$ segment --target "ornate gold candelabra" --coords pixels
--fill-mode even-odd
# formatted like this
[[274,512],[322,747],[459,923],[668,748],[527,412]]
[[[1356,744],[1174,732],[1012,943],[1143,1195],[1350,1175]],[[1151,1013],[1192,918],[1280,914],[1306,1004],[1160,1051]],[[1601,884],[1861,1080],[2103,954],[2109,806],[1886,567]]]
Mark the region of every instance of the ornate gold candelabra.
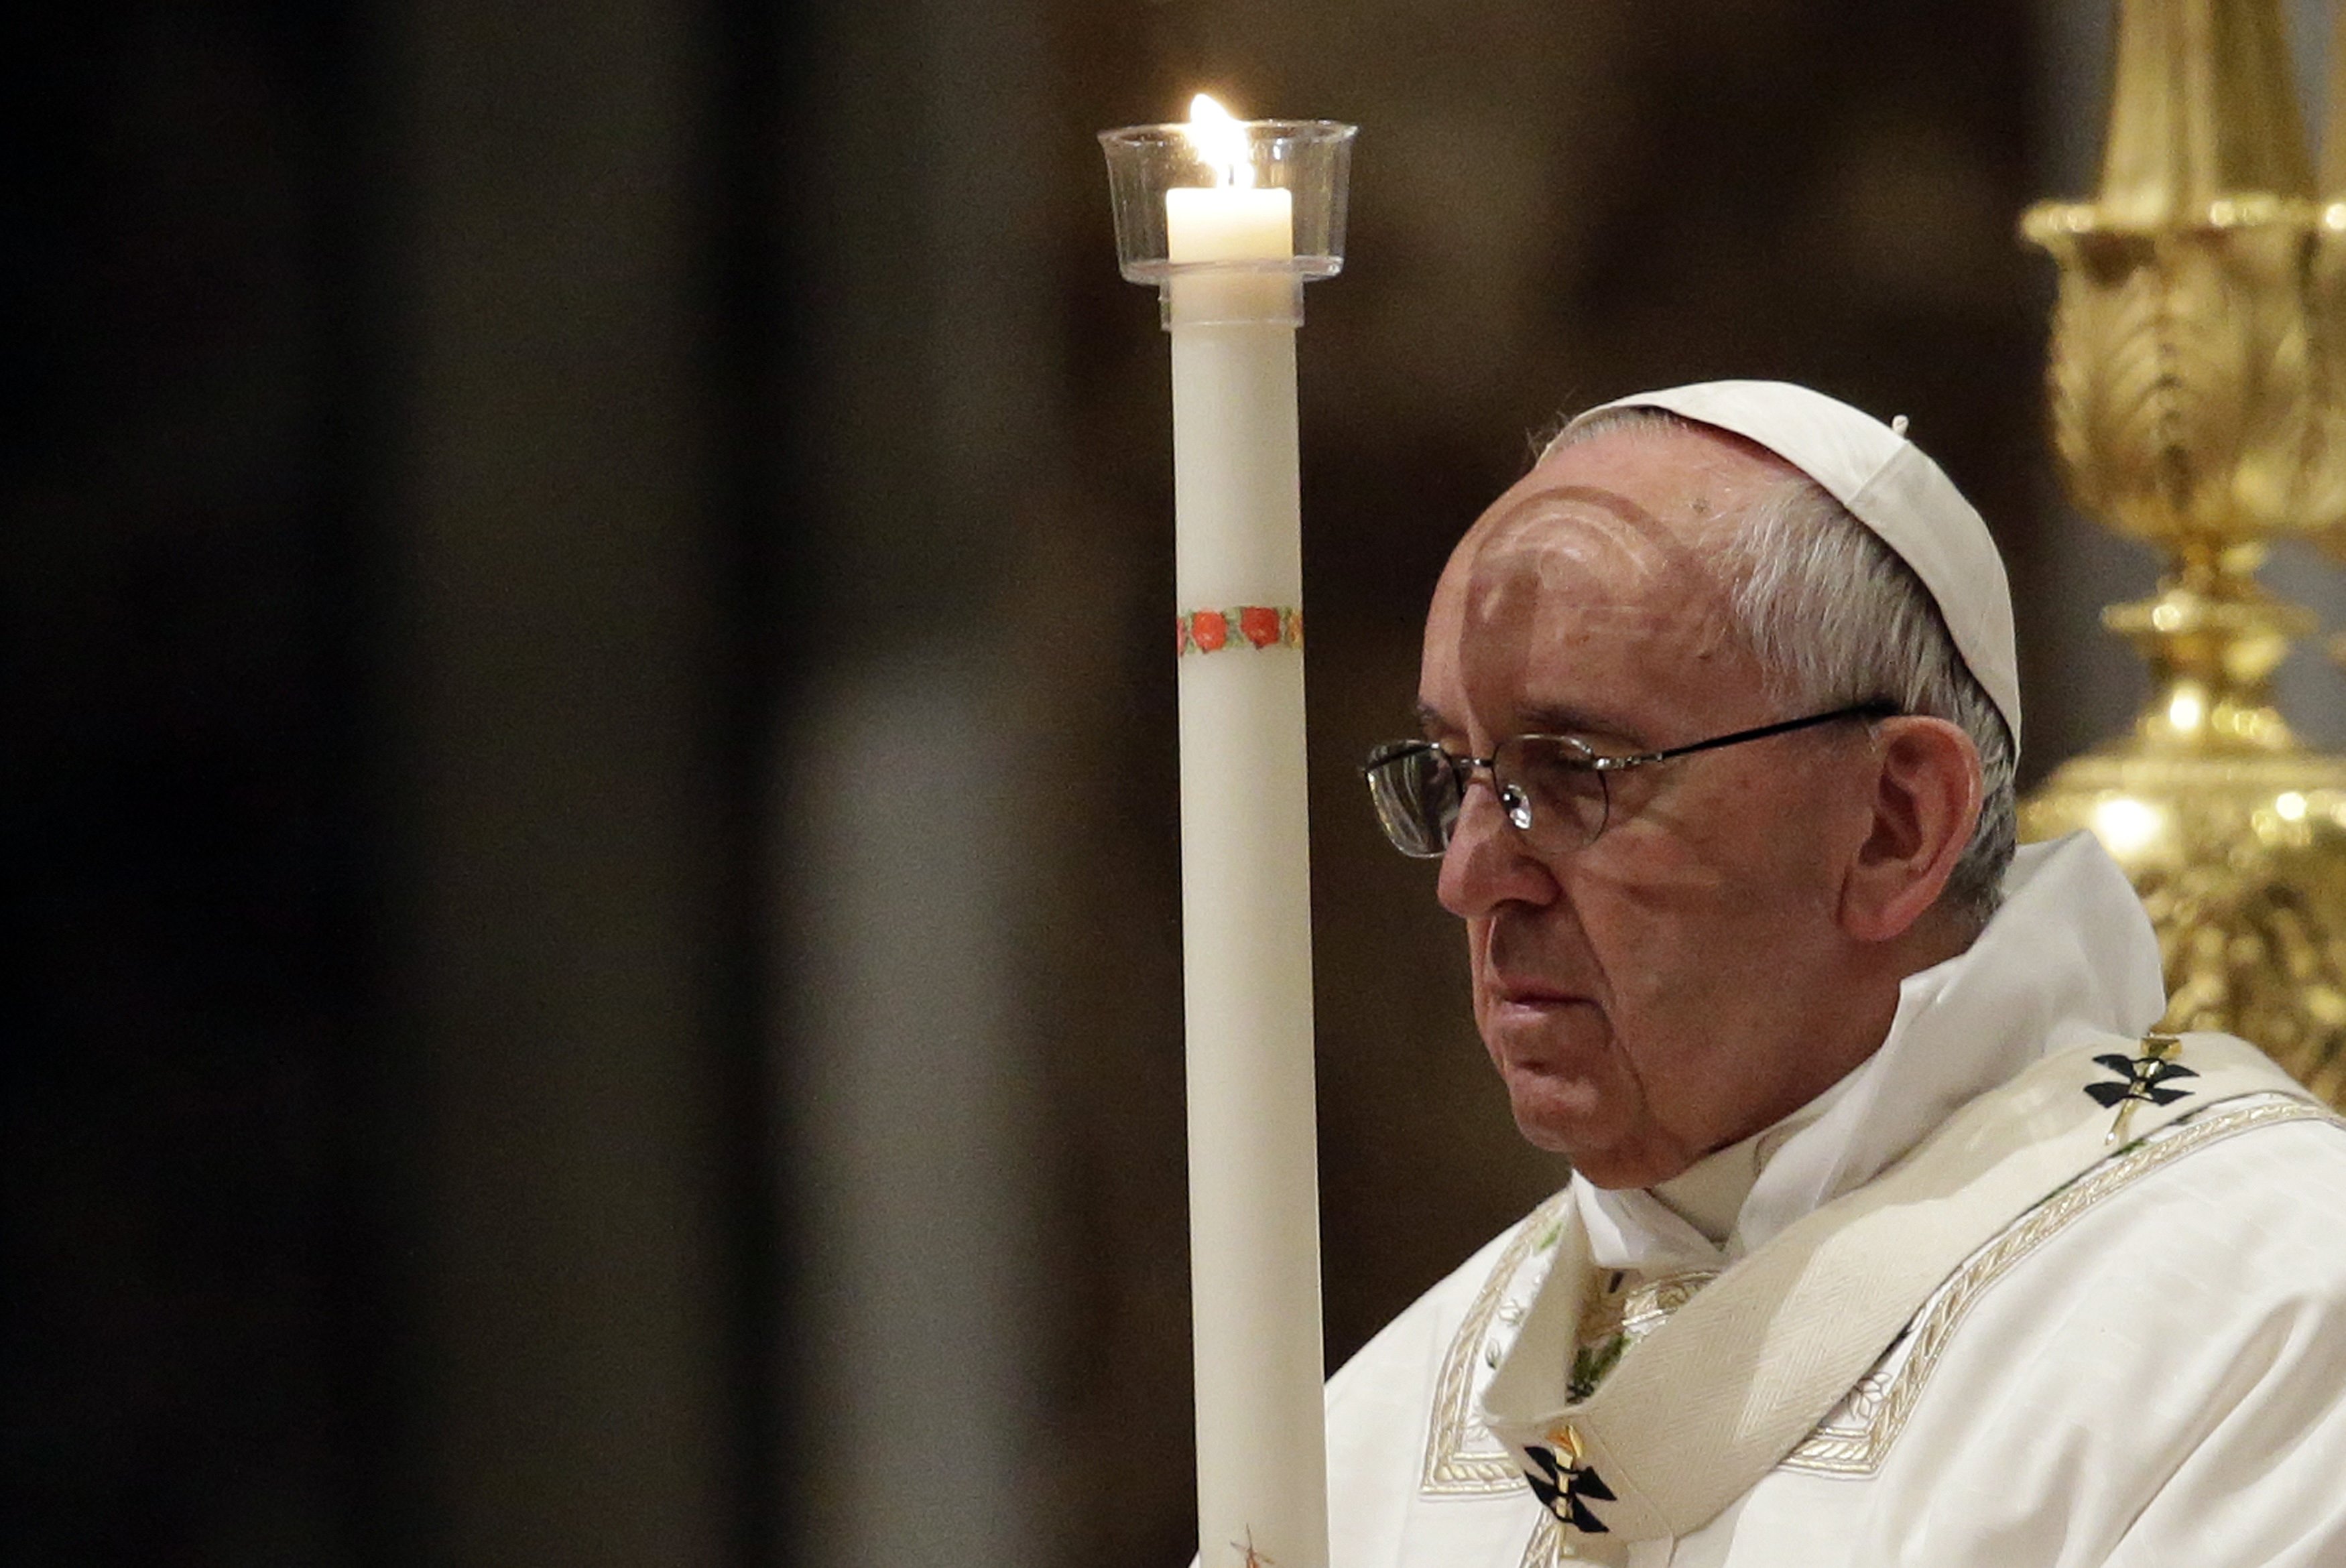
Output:
[[[2107,608],[2104,624],[2133,643],[2150,666],[2155,693],[2130,733],[2063,766],[2021,810],[2025,839],[2090,828],[2128,871],[2159,932],[2171,1001],[2167,1027],[2226,1029],[2250,1038],[2332,1104],[2346,1105],[2346,759],[2309,751],[2273,706],[2270,679],[2292,640],[2315,629],[2312,616],[2270,595],[2254,575],[2272,539],[2296,534],[2346,555],[2346,202],[2321,203],[2304,144],[2278,0],[2121,0],[2111,118],[2100,188],[2092,202],[2042,204],[2025,216],[2024,232],[2052,253],[2061,269],[2049,371],[2054,442],[2079,506],[2167,557],[2156,597]],[[2346,112],[2346,85],[2331,92],[2333,117]],[[2331,136],[2331,158],[2346,160],[2346,136]]]

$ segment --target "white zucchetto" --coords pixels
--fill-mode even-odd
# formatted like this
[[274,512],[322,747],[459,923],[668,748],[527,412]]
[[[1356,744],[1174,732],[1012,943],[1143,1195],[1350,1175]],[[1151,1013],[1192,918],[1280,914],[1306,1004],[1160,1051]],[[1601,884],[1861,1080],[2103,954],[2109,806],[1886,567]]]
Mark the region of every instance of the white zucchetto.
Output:
[[1902,415],[1893,428],[1830,396],[1788,382],[1724,380],[1635,394],[1585,412],[1566,431],[1607,410],[1653,408],[1744,437],[1784,459],[1821,485],[1908,565],[1934,601],[1965,664],[2004,718],[2017,754],[2021,728],[2021,709],[2010,586],[1999,552],[1982,517],[1933,461],[1904,437]]

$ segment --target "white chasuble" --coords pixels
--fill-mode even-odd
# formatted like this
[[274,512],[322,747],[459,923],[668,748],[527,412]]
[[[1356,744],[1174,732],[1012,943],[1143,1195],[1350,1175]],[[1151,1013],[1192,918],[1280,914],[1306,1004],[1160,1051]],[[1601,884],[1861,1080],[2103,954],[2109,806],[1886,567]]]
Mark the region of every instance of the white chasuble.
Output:
[[2219,1035],[2142,1036],[2161,1008],[2155,942],[2124,877],[2088,839],[2023,850],[1997,918],[1966,954],[1909,979],[1882,1050],[1768,1138],[1732,1232],[1715,1243],[1649,1193],[1600,1193],[1577,1180],[1409,1308],[1330,1382],[1331,1568],[1527,1568],[1578,1561],[1733,1568],[2055,1568],[2346,1563],[2346,1128],[2252,1050]]

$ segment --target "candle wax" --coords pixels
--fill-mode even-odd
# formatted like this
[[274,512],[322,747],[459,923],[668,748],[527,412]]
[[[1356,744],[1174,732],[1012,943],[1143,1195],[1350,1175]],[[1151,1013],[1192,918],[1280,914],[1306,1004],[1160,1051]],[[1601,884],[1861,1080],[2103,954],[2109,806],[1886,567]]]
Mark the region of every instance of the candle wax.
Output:
[[[1175,269],[1204,263],[1236,264],[1290,261],[1293,253],[1292,195],[1283,188],[1220,187],[1174,188],[1167,191],[1168,260]],[[1172,326],[1292,321],[1300,282],[1284,270],[1254,272],[1238,270],[1174,277],[1171,280],[1168,325]]]
[[1286,260],[1293,255],[1291,192],[1280,188],[1212,187],[1175,188],[1167,191],[1168,260],[1174,264],[1269,260]]

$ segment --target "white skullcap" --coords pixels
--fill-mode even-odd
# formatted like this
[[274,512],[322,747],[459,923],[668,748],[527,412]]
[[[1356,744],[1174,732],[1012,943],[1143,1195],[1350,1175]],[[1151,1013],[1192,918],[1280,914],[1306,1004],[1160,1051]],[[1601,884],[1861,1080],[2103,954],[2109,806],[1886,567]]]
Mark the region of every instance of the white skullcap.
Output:
[[1725,380],[1636,394],[1586,411],[1565,432],[1608,410],[1653,408],[1739,435],[1780,456],[1819,484],[1905,561],[1933,599],[1965,665],[2004,718],[2016,755],[2021,730],[2021,710],[2011,596],[2002,558],[1984,522],[1934,462],[1903,436],[1904,419],[1893,428],[1831,397],[1789,382]]

